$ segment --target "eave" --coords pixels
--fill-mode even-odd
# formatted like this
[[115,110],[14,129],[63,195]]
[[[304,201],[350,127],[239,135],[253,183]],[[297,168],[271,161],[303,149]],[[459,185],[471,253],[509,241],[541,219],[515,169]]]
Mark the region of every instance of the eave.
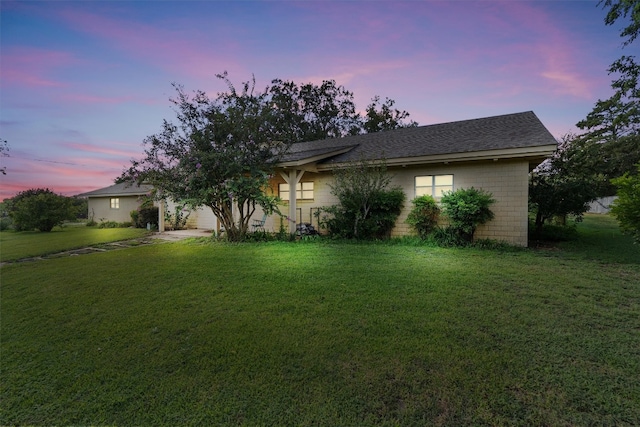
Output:
[[[528,160],[530,164],[539,164],[554,153],[557,147],[556,143],[548,145],[481,151],[432,155],[410,157],[388,158],[384,161],[388,167],[399,166],[404,166],[445,163],[484,161],[490,160],[494,161],[512,159]],[[316,171],[328,171],[347,166],[346,162],[339,163],[322,163],[316,165]]]

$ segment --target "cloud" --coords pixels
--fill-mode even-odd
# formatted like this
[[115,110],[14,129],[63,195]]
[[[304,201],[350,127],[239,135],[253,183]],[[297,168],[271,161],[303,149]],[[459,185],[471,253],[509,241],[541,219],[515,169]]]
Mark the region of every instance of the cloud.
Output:
[[100,38],[137,59],[143,58],[167,71],[199,78],[213,79],[216,74],[228,70],[233,73],[245,69],[236,62],[237,47],[228,39],[214,47],[202,40],[202,34],[194,31],[190,24],[182,24],[177,16],[173,18],[176,22],[171,25],[155,25],[125,18],[111,18],[104,14],[100,15],[83,11],[76,8],[67,8],[59,12],[68,25],[81,32]]
[[74,66],[78,61],[72,54],[62,51],[49,50],[22,46],[15,46],[3,49],[1,66],[3,86],[17,85],[35,88],[62,87],[68,86],[68,84],[54,77],[56,69]]
[[60,145],[64,146],[64,147],[79,151],[93,153],[103,154],[121,157],[129,158],[140,155],[140,151],[128,150],[122,150],[113,148],[114,143],[107,143],[103,146],[98,147],[94,145],[88,144],[67,142]]

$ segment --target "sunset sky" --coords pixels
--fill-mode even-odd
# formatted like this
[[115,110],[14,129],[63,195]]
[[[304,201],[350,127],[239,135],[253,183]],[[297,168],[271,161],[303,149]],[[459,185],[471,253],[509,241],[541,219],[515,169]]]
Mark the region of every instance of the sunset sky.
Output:
[[182,84],[188,91],[202,89],[214,96],[226,87],[214,77],[225,70],[237,85],[254,75],[261,90],[274,78],[304,83],[333,79],[354,93],[357,108],[363,111],[374,95],[391,98],[422,125],[533,110],[556,138],[576,130],[575,124],[586,116],[597,100],[611,96],[609,65],[624,53],[619,25],[604,26],[605,12],[593,1],[244,1],[234,2],[212,1],[1,1],[0,6],[0,138],[8,141],[10,157],[1,160],[8,174],[0,177],[0,200],[28,188],[47,187],[63,195],[72,195],[111,185],[133,159],[142,157],[142,140],[161,129],[162,120],[175,118],[168,100],[174,93],[171,82]]

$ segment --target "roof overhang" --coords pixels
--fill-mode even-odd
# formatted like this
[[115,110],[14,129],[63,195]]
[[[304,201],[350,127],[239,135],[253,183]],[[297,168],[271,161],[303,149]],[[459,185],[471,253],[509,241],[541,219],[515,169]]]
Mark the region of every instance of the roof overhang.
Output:
[[353,149],[355,145],[347,146],[333,148],[322,150],[312,150],[308,152],[292,153],[297,157],[293,160],[279,162],[277,167],[285,169],[292,168],[314,172],[318,170],[318,162],[333,157],[343,154]]
[[[536,166],[554,153],[557,147],[556,143],[541,146],[514,148],[482,151],[443,154],[411,157],[389,158],[385,160],[386,166],[412,166],[425,164],[448,163],[461,162],[511,160],[516,159],[528,161],[530,165]],[[343,162],[341,163],[325,163],[317,165],[317,171],[328,171],[346,166],[348,164]]]

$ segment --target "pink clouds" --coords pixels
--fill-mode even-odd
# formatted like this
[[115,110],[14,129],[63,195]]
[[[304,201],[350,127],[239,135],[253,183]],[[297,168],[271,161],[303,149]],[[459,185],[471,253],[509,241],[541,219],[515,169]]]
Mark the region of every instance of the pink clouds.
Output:
[[91,153],[95,153],[111,155],[119,157],[133,157],[141,155],[139,151],[127,150],[122,150],[113,148],[114,143],[107,143],[103,146],[98,147],[90,144],[76,143],[63,143],[62,145],[68,148],[79,151]]
[[226,43],[223,49],[217,49],[213,51],[204,44],[195,40],[179,28],[166,25],[159,27],[125,19],[112,19],[104,15],[99,15],[68,8],[59,13],[67,23],[73,27],[87,34],[99,37],[127,52],[134,58],[150,60],[157,66],[170,71],[176,71],[180,74],[186,74],[194,77],[212,79],[214,74],[229,70],[233,71],[243,69],[236,62],[233,56],[223,56],[220,50],[232,51],[237,49],[230,43]]
[[3,86],[8,85],[17,85],[31,87],[63,87],[68,85],[65,82],[55,79],[52,75],[55,69],[73,66],[78,61],[68,52],[39,49],[31,47],[11,47],[8,51],[4,50],[2,54],[2,74]]

